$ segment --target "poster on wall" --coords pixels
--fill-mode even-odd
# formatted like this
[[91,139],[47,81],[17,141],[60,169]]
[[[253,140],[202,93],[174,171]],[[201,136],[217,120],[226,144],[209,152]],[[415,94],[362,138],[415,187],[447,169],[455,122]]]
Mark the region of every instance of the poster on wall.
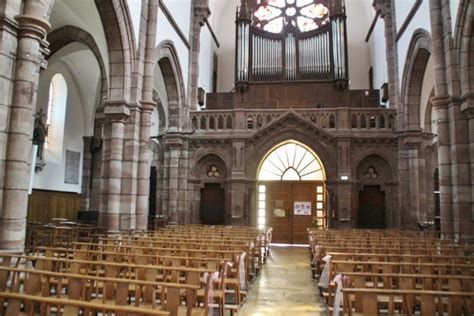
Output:
[[295,201],[294,204],[294,215],[311,215],[311,202],[305,201]]
[[67,184],[79,184],[80,162],[80,154],[81,153],[68,150],[66,150],[66,155],[65,174],[65,178],[64,182]]

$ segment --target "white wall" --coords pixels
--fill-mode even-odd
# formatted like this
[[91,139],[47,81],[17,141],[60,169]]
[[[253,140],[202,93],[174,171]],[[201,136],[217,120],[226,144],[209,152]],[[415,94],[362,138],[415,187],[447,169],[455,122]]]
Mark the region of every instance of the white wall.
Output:
[[151,131],[150,136],[157,136],[160,130],[165,130],[168,126],[160,126],[160,121],[167,123],[168,121],[167,116],[168,118],[168,99],[165,82],[159,65],[155,66],[154,79],[154,88],[156,91],[161,102],[164,113],[165,118],[160,118],[157,110],[155,109],[152,115],[151,122],[152,126],[151,127]]
[[[44,156],[45,167],[41,172],[35,173],[33,183],[33,188],[47,190],[73,192],[81,193],[82,171],[84,126],[83,107],[75,81],[69,70],[63,62],[56,62],[41,74],[38,95],[37,109],[42,108],[45,113],[47,106],[49,84],[52,77],[57,73],[61,73],[65,79],[67,84],[67,100],[64,134],[61,159],[57,161],[49,159],[48,152]],[[80,152],[81,156],[79,170],[79,184],[68,184],[64,183],[65,173],[65,158],[66,150]]]
[[[428,60],[425,71],[423,79],[422,88],[420,99],[420,126],[423,130],[425,127],[425,121],[426,113],[430,95],[435,83],[434,80],[434,64],[433,59],[431,56]],[[431,127],[433,133],[437,134],[436,133],[437,124],[435,122]],[[431,120],[432,121],[436,118],[432,117]],[[427,109],[430,111],[433,109]]]
[[210,3],[211,16],[210,18],[211,24],[218,39],[221,47],[216,50],[218,57],[218,77],[217,92],[228,92],[232,90],[234,86],[235,56],[235,20],[236,8],[240,2],[239,0],[211,0]]
[[[386,56],[385,24],[383,19],[379,18],[377,21],[372,33],[369,39],[370,64],[373,68],[373,77],[374,89],[380,89],[383,84],[388,82],[388,74]],[[372,16],[375,16],[375,10],[372,10]],[[389,106],[389,102],[387,102],[387,106]]]
[[[187,90],[188,71],[189,57],[189,50],[177,34],[174,29],[171,25],[166,17],[160,9],[158,13],[157,37],[156,42],[156,47],[163,41],[167,40],[171,41],[174,45],[176,49],[179,61],[181,71],[183,79],[184,90]],[[175,14],[180,14],[185,15],[189,20],[190,12],[187,8],[190,6],[182,4],[181,10],[178,13],[175,7],[173,16],[176,20]],[[180,29],[187,38],[189,38],[189,24],[187,29]]]
[[100,17],[95,4],[94,0],[83,0],[79,1],[75,0],[55,0],[55,1],[51,15],[50,21],[52,28],[51,30],[57,29],[66,25],[72,25],[83,29],[91,34],[97,44],[106,68],[107,74],[109,71],[109,60],[107,50],[107,45],[105,35]]
[[365,42],[365,39],[371,24],[373,16],[372,1],[364,0],[346,0],[347,29],[347,33],[349,65],[349,69],[350,89],[365,89],[369,88],[370,49],[369,44]]
[[202,87],[206,93],[212,92],[212,80],[213,58],[213,53],[216,48],[214,41],[207,26],[203,26],[201,30],[201,36],[199,62],[199,70],[198,87]]
[[141,10],[143,0],[127,0],[127,2],[130,14],[135,41],[136,47],[138,49],[140,26],[142,10]]
[[[397,43],[398,49],[398,67],[400,82],[400,88],[403,80],[403,73],[407,57],[408,50],[414,31],[421,28],[431,33],[430,19],[429,8],[429,1],[423,1],[421,5],[400,39]],[[397,0],[395,4],[395,8],[397,19],[397,28],[399,28],[403,22],[403,18],[406,14],[403,12],[411,9],[412,5],[411,1],[401,0]]]

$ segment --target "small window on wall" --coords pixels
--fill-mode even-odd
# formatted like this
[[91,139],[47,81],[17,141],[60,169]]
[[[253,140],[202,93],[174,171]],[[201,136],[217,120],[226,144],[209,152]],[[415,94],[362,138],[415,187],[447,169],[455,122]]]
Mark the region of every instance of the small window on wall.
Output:
[[46,159],[51,161],[60,162],[62,158],[62,151],[64,136],[64,132],[66,112],[68,88],[65,78],[60,74],[55,74],[50,81],[47,109],[47,116],[46,120],[47,128],[47,136],[45,144],[46,152]]

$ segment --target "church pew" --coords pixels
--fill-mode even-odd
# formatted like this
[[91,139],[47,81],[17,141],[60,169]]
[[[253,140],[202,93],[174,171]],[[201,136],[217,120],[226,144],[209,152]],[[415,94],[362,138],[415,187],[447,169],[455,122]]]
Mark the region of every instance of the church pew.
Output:
[[115,315],[124,315],[149,316],[154,315],[163,316],[170,315],[170,312],[157,309],[153,310],[146,310],[133,306],[127,306],[103,304],[71,299],[52,297],[44,297],[20,293],[0,292],[0,298],[2,302],[7,305],[4,316],[16,316],[21,315],[22,306],[28,302],[40,305],[46,316],[52,314],[52,310],[56,315],[75,316],[79,316],[81,311],[86,311],[89,313],[99,314],[97,313],[111,312]]
[[[181,302],[179,298],[181,289],[188,292],[188,302],[192,301],[189,297],[195,297],[197,292],[201,287],[197,285],[168,282],[148,281],[132,279],[128,279],[106,276],[94,276],[75,273],[57,272],[9,267],[0,267],[0,271],[8,271],[13,274],[12,278],[13,280],[9,289],[8,288],[3,292],[14,292],[46,297],[53,296],[61,297],[62,293],[76,292],[81,293],[78,298],[88,301],[92,301],[96,303],[128,305],[128,301],[132,300],[137,304],[141,299],[142,288],[148,286],[154,287],[157,291],[162,292],[165,288],[168,295],[167,299],[173,302],[171,305],[169,302],[161,302],[162,305],[166,303],[166,309],[172,315],[177,315],[177,311]],[[134,288],[132,297],[130,297],[130,285]],[[79,288],[71,290],[71,284],[77,285]],[[36,284],[29,285],[29,280],[33,280]],[[23,280],[19,277],[20,273],[24,274]],[[116,295],[121,297],[114,303]],[[77,283],[72,283],[72,280],[81,281]],[[28,307],[30,310],[35,307]],[[33,291],[30,287],[34,287]]]
[[[378,315],[382,314],[395,315],[414,315],[417,310],[423,315],[434,315],[471,316],[474,312],[474,292],[453,292],[441,291],[407,290],[377,289],[358,288],[343,288],[343,315]],[[359,304],[354,304],[357,296]]]

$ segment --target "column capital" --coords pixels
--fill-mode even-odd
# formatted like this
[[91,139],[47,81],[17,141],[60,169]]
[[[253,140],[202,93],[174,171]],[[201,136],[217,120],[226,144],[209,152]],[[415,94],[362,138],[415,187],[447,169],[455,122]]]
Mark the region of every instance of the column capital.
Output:
[[203,26],[206,19],[210,16],[211,12],[209,8],[208,0],[194,0],[193,3],[193,11],[194,19],[195,23],[197,23],[201,26]]
[[[387,15],[389,15],[391,14],[390,5],[390,1],[384,0],[374,0],[373,5],[373,7],[378,14],[379,12],[380,17],[383,18]],[[388,1],[388,6],[387,4]]]
[[51,27],[51,25],[45,20],[32,15],[24,14],[15,16],[15,20],[17,20],[19,24],[19,32],[20,36],[31,37],[41,41],[45,38]]
[[430,98],[430,101],[435,109],[446,109],[450,103],[451,102],[451,98],[448,96],[435,96]]
[[108,101],[104,101],[104,112],[105,119],[107,119],[111,121],[112,122],[121,122],[125,123],[126,121],[130,116],[130,106],[126,101],[120,100],[106,100]]
[[141,113],[142,112],[152,113],[157,106],[157,102],[148,100],[143,100],[139,102],[140,106]]

